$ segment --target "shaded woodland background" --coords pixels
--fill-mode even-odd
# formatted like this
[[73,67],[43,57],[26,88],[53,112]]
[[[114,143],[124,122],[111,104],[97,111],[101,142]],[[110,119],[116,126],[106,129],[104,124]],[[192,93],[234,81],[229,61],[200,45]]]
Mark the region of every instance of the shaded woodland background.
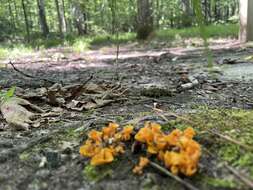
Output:
[[[145,31],[141,28],[144,25],[150,29],[162,30],[174,28],[179,28],[196,26],[196,20],[194,16],[193,3],[189,0],[156,0],[152,1],[144,0],[96,0],[92,1],[86,0],[31,0],[1,0],[0,13],[0,41],[8,39],[14,41],[24,39],[28,41],[33,41],[38,38],[44,37],[45,38],[70,38],[77,35],[94,35],[115,34],[117,31],[121,33],[127,33],[138,32],[138,38],[145,38]],[[239,4],[237,0],[202,0],[201,3],[204,20],[207,25],[214,24],[219,24],[238,23],[238,18]]]

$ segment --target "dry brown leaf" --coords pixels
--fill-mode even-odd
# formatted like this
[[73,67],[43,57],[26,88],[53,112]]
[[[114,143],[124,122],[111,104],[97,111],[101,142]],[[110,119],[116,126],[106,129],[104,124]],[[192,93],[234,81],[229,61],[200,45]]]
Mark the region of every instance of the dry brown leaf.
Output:
[[100,107],[102,107],[112,102],[112,100],[105,100],[95,99],[91,99],[88,101],[79,101],[73,100],[68,104],[66,106],[67,108],[72,110],[79,111],[94,109]]

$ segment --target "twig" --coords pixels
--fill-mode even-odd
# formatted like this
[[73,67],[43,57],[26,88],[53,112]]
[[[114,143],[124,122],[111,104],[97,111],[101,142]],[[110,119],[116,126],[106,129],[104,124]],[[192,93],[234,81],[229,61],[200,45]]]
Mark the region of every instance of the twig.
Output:
[[157,115],[163,119],[167,122],[169,122],[169,121],[166,116],[161,113],[162,112],[159,112],[157,108],[153,108],[153,109]]
[[12,62],[10,60],[8,64],[10,64],[15,71],[26,77],[36,79],[42,80],[49,83],[53,84],[56,82],[43,78],[39,78],[26,73],[25,73],[22,71],[16,68]]
[[207,154],[215,159],[216,159],[228,170],[236,177],[242,182],[248,186],[249,187],[253,189],[253,181],[247,176],[246,176],[239,171],[238,171],[232,167],[227,164],[228,163],[222,160],[222,159],[218,157],[213,155],[210,151],[203,147],[202,148]]
[[238,141],[234,139],[233,139],[230,137],[226,135],[224,135],[214,131],[214,130],[207,129],[208,132],[217,136],[223,139],[233,143],[247,150],[252,151],[253,151],[253,147],[249,146]]
[[154,112],[155,110],[157,114],[159,113],[163,113],[164,115],[165,117],[165,115],[172,116],[173,116],[184,121],[185,121],[190,124],[195,125],[195,123],[188,119],[182,116],[179,116],[178,114],[171,112],[164,112],[163,110],[155,108],[153,108]]
[[243,174],[240,172],[236,170],[232,167],[230,166],[226,163],[224,163],[224,166],[233,174],[240,180],[245,184],[252,189],[253,189],[253,181],[251,180]]
[[151,161],[149,162],[150,166],[151,166],[156,169],[168,176],[172,178],[186,187],[191,190],[199,190],[199,189],[187,182],[177,176],[173,175],[171,172],[164,168],[154,162]]
[[83,84],[78,87],[72,92],[71,96],[67,97],[66,100],[68,102],[78,97],[83,93],[85,85],[92,80],[94,76],[92,74]]
[[116,86],[105,92],[102,97],[101,100],[105,100],[103,99],[108,98],[106,97],[113,93],[113,91],[119,88],[120,86],[121,85],[116,85]]
[[91,127],[94,123],[95,121],[94,117],[93,119],[92,119],[82,126],[74,130],[74,132],[83,132],[81,131],[87,132]]

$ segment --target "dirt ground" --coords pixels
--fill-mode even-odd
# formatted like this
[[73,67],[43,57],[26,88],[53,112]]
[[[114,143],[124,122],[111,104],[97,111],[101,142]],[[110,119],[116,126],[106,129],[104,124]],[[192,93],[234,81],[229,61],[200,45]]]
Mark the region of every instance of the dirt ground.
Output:
[[[202,47],[149,49],[130,44],[120,48],[119,59],[115,62],[116,52],[115,47],[106,47],[77,54],[68,48],[56,48],[33,53],[32,55],[21,57],[12,61],[18,71],[14,70],[7,60],[2,61],[0,71],[0,89],[6,90],[13,86],[17,86],[16,95],[27,99],[48,112],[56,110],[58,106],[53,106],[36,95],[32,97],[31,92],[36,93],[36,89],[44,87],[50,88],[54,83],[58,83],[62,86],[85,83],[89,77],[93,76],[89,83],[105,86],[117,95],[108,98],[113,100],[108,104],[88,110],[77,111],[61,108],[57,116],[48,118],[40,127],[31,129],[27,131],[18,131],[8,126],[0,115],[0,190],[69,190],[104,189],[108,190],[147,189],[189,189],[182,184],[151,167],[147,168],[142,176],[132,175],[132,168],[138,159],[138,155],[131,155],[130,150],[125,153],[129,156],[120,158],[112,164],[105,167],[98,168],[94,171],[89,171],[88,160],[79,155],[79,147],[85,140],[87,131],[93,128],[99,129],[109,122],[113,121],[123,124],[140,117],[137,127],[142,126],[144,121],[154,121],[168,127],[172,122],[177,122],[173,116],[169,116],[165,119],[156,114],[153,110],[154,106],[166,112],[172,112],[180,115],[202,113],[191,117],[197,121],[201,117],[200,123],[208,123],[217,124],[216,129],[222,133],[228,134],[237,128],[225,130],[225,125],[221,120],[232,120],[233,111],[243,110],[248,113],[253,109],[253,63],[246,58],[253,55],[253,48],[240,45],[235,40],[225,44],[212,44],[214,65],[212,68],[207,67],[207,61]],[[180,176],[185,182],[192,185],[197,189],[252,189],[253,171],[252,150],[245,149],[239,145],[233,146],[213,134],[206,137],[204,133],[200,133],[196,140],[203,146],[203,150],[198,173],[192,177]],[[252,127],[241,128],[234,137],[239,140],[238,133],[247,134],[249,141],[241,139],[249,147],[253,147],[253,119],[247,119],[246,125]],[[232,146],[232,154],[239,154],[234,160],[229,160],[220,150],[228,146]],[[245,165],[234,164],[236,160],[242,159],[248,159]],[[213,110],[219,110],[218,116],[213,112]],[[244,151],[250,153],[243,158]],[[224,128],[219,128],[218,124],[224,125]],[[204,149],[208,150],[213,154],[208,154]],[[225,158],[225,165],[221,159]],[[224,155],[220,160],[219,155]],[[32,76],[27,77],[24,73]],[[221,116],[221,112],[226,114]]]

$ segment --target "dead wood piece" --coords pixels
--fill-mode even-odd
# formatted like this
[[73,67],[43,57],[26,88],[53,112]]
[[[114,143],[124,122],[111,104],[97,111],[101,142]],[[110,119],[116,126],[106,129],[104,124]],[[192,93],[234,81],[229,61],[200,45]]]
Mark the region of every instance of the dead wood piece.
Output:
[[74,99],[75,99],[81,95],[84,91],[84,89],[85,85],[93,79],[93,75],[91,75],[82,85],[78,86],[76,86],[73,90],[72,88],[71,95],[65,99],[68,103],[70,101]]
[[253,181],[251,180],[246,176],[232,167],[230,166],[226,163],[224,163],[224,166],[233,174],[240,180],[245,184],[252,189],[253,189]]
[[36,79],[41,80],[45,82],[50,84],[54,84],[56,82],[43,78],[36,77],[29,74],[27,74],[20,70],[16,68],[12,62],[11,61],[7,64],[10,64],[14,70],[21,74],[22,75],[26,77]]
[[185,181],[179,177],[175,175],[174,175],[169,171],[161,166],[154,162],[151,161],[149,162],[150,166],[151,166],[156,169],[168,176],[175,180],[184,186],[191,190],[199,190],[198,188],[189,183],[190,182]]

